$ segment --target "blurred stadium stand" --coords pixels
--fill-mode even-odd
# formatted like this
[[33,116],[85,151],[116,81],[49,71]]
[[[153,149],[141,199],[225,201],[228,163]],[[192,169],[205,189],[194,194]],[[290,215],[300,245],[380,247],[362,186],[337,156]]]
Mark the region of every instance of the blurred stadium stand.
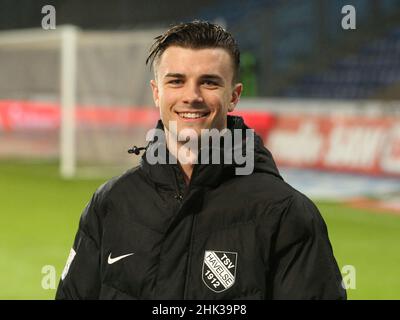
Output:
[[[400,2],[392,0],[319,1],[305,0],[280,1],[256,0],[247,1],[231,0],[222,2],[211,8],[204,8],[200,15],[206,19],[219,21],[228,27],[237,38],[243,52],[250,53],[254,56],[256,66],[254,70],[258,87],[249,95],[245,90],[244,95],[320,98],[335,98],[348,99],[375,97],[397,98],[398,87],[393,85],[400,80],[399,62],[400,20]],[[356,9],[357,33],[343,30],[341,26],[342,15],[341,8],[347,4],[352,4]],[[233,8],[240,8],[240,10],[230,10]]]
[[319,73],[306,75],[295,84],[282,91],[282,96],[293,97],[332,98],[358,99],[373,98],[400,98],[400,26],[388,31],[386,35],[379,39],[365,45],[356,53],[340,59],[327,69]]
[[170,25],[171,23],[178,22],[197,13],[200,7],[211,6],[213,2],[212,0],[203,0],[200,2],[195,2],[182,0],[158,1],[151,0],[147,1],[132,0],[113,0],[112,2],[105,0],[89,0],[85,1],[73,0],[0,0],[0,30],[13,29],[36,28],[40,27],[42,18],[41,9],[44,5],[52,5],[56,8],[57,14],[57,25],[70,24],[77,26],[83,29],[124,30],[128,29]]
[[[28,1],[1,0],[0,5],[0,30],[41,27],[41,7],[46,4],[53,4],[57,10],[57,25],[70,24],[75,25],[84,30],[131,30],[137,28],[163,28],[174,23],[196,19],[216,21],[228,28],[238,40],[242,52],[246,57],[243,69],[245,87],[244,96],[268,96],[342,98],[391,97],[399,91],[397,87],[391,88],[399,79],[398,65],[400,22],[400,2],[396,0],[289,0],[230,0],[191,2],[182,0],[160,1],[139,1],[117,0],[112,2],[101,0],[80,1],[76,0]],[[349,4],[353,5],[356,9],[357,32],[342,29],[341,21],[344,16],[341,12],[342,7]]]

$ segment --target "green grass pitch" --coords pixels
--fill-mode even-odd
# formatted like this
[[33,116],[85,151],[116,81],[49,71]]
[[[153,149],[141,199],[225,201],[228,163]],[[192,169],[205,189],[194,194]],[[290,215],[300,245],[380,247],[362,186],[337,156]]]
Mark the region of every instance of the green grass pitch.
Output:
[[[0,299],[54,299],[55,290],[42,288],[42,279],[50,273],[42,273],[42,268],[47,265],[55,266],[57,285],[75,234],[81,212],[95,190],[106,179],[64,181],[58,177],[57,164],[10,162],[0,162],[0,214],[1,218],[0,231]],[[400,216],[356,209],[334,202],[316,202],[328,226],[329,234],[339,266],[352,265],[356,271],[356,288],[347,290],[349,299],[400,299]]]

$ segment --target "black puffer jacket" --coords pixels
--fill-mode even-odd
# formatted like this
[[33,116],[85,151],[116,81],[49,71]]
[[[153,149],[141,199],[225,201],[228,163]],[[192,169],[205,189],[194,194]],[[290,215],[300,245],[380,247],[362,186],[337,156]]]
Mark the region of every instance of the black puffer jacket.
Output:
[[[73,247],[56,294],[56,299],[346,299],[346,293],[341,284],[341,276],[328,237],[326,226],[316,207],[310,200],[283,181],[268,150],[264,147],[260,138],[256,135],[255,146],[255,168],[251,175],[243,176],[235,175],[235,164],[205,165],[195,165],[190,183],[187,188],[178,165],[149,164],[143,155],[141,165],[106,183],[98,189],[82,215]],[[247,128],[240,117],[228,117],[228,129]]]

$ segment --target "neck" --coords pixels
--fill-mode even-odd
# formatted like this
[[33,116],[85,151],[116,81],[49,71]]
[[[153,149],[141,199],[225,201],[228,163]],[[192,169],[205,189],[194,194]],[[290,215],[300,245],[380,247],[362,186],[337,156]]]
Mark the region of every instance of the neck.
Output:
[[186,185],[189,185],[191,178],[193,170],[194,165],[192,164],[179,164],[181,169],[183,173],[184,178]]
[[189,147],[186,142],[178,141],[176,135],[172,133],[165,127],[164,127],[166,139],[166,143],[169,151],[177,160],[180,168],[181,168],[186,184],[188,185],[191,179],[194,166],[195,162],[197,159],[197,154],[193,148]]

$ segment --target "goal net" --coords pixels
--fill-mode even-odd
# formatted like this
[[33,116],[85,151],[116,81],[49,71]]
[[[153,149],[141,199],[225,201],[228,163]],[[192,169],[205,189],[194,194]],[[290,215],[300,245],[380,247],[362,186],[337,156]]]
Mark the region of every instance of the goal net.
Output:
[[59,161],[61,174],[65,177],[103,174],[107,171],[117,172],[136,165],[140,157],[134,157],[126,152],[133,145],[144,145],[146,131],[155,125],[158,118],[157,110],[153,105],[149,82],[152,76],[150,68],[145,63],[149,48],[155,36],[160,34],[161,30],[125,31],[82,31],[72,26],[61,26],[54,30],[46,30],[38,29],[0,32],[0,68],[2,75],[0,79],[0,159],[50,159]]

